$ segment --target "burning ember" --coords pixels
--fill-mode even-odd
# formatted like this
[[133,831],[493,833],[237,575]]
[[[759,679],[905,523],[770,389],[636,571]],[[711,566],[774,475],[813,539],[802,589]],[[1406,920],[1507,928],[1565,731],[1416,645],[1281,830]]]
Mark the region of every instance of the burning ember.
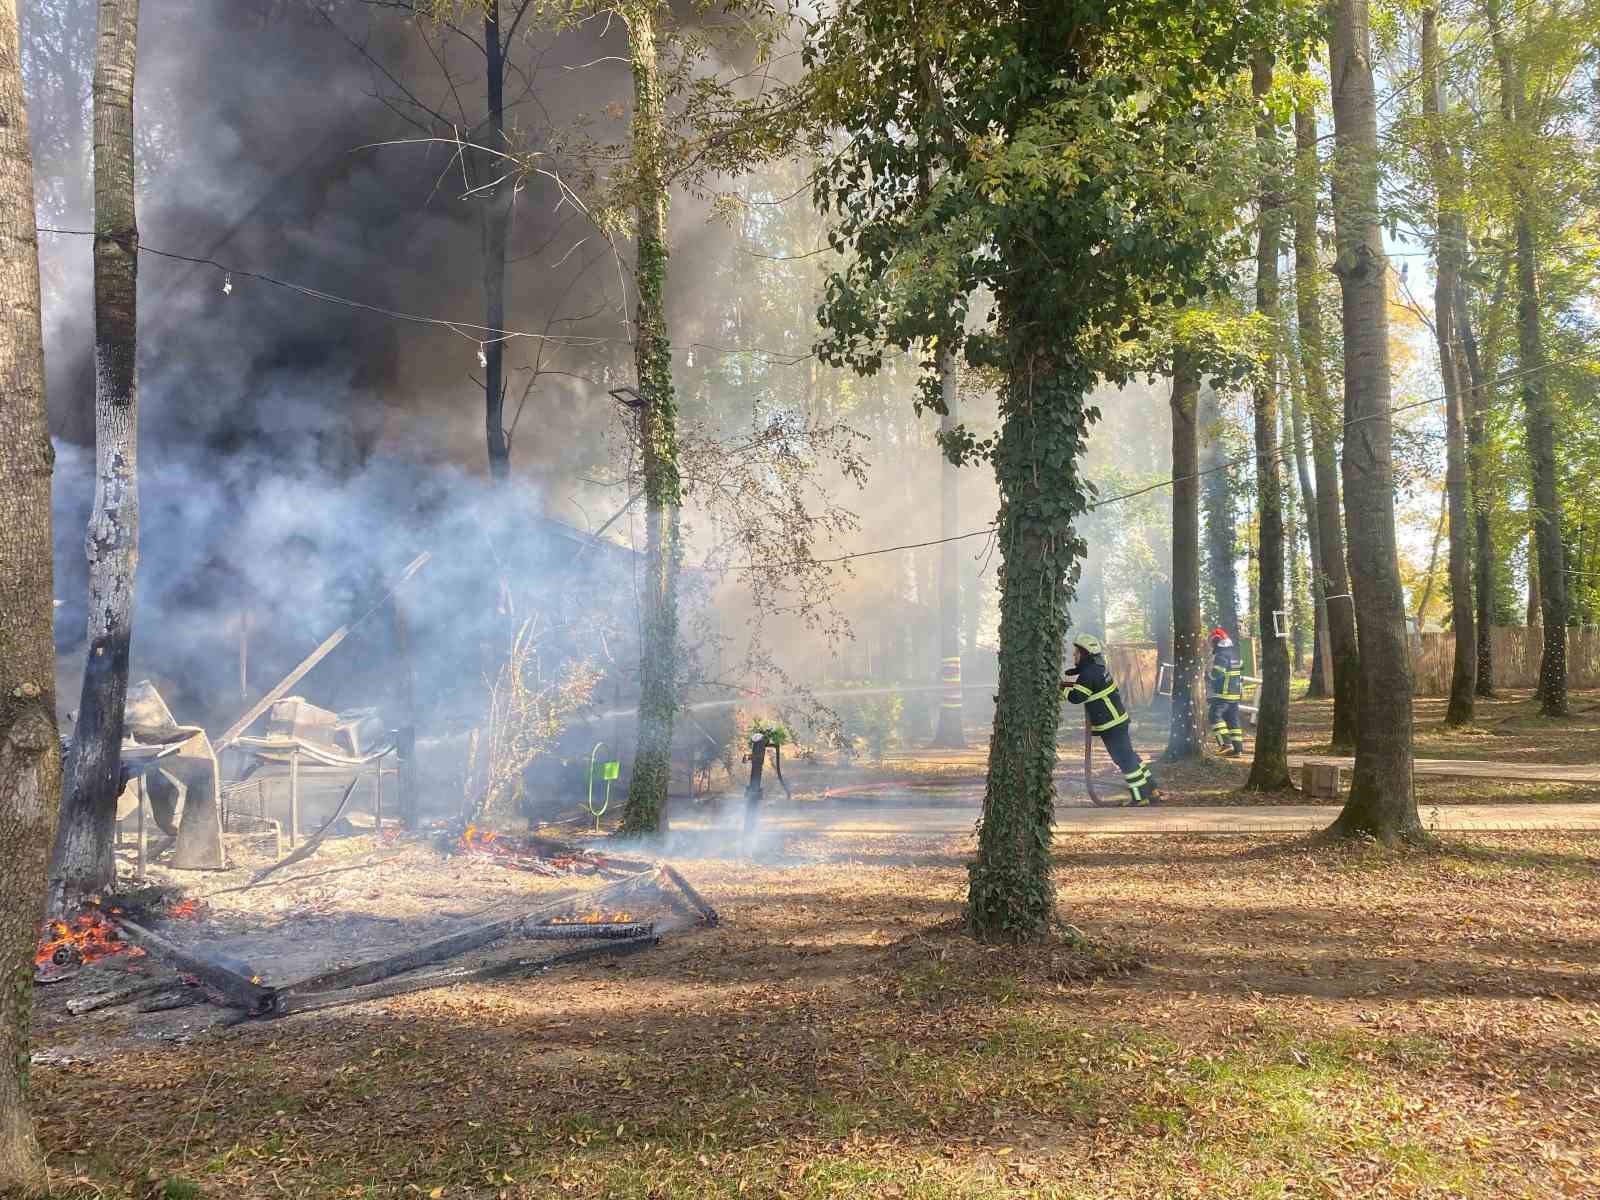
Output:
[[587,913],[553,917],[543,923],[550,925],[583,924],[628,924],[634,921],[633,914],[624,911],[612,912],[594,910]]
[[84,912],[70,922],[55,920],[47,922],[42,931],[35,958],[36,966],[64,965],[74,962],[89,963],[115,954],[127,954],[133,957],[143,956],[145,951],[122,941],[114,925],[98,912]]
[[496,849],[493,845],[499,837],[498,831],[488,830],[480,830],[474,825],[468,824],[459,842],[459,849],[469,852],[476,851],[493,853]]
[[169,917],[180,919],[197,919],[202,913],[202,902],[197,899],[189,898],[172,905],[169,911]]
[[480,858],[490,859],[502,866],[550,876],[605,873],[627,873],[623,867],[597,854],[573,848],[559,848],[545,839],[510,836],[469,824],[454,844],[455,852]]

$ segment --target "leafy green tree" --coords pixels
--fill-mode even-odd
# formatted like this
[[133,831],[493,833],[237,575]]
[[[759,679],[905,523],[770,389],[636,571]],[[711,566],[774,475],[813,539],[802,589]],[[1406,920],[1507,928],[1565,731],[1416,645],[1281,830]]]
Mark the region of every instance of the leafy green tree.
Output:
[[[1076,562],[1085,551],[1078,525],[1091,500],[1079,466],[1087,428],[1100,414],[1086,399],[1097,378],[1120,382],[1130,369],[1119,350],[1146,333],[1151,308],[1208,291],[1214,222],[1207,190],[1193,188],[1225,82],[1271,25],[1263,6],[1227,3],[1100,2],[1061,6],[987,0],[958,8],[914,5],[898,0],[848,0],[814,30],[807,49],[817,110],[845,138],[815,185],[818,203],[838,216],[836,242],[857,256],[828,281],[825,356],[870,373],[881,364],[885,347],[938,341],[1001,375],[1000,429],[983,440],[958,427],[944,436],[945,451],[958,461],[987,458],[999,482],[1000,640],[998,695],[978,853],[969,868],[968,924],[981,939],[1024,940],[1043,936],[1055,916],[1049,853],[1064,629]],[[996,297],[993,323],[969,336],[964,318],[980,289]],[[934,148],[947,167],[924,198],[917,187],[921,155]],[[923,62],[935,64],[934,105],[925,104],[916,73]],[[920,402],[938,411],[942,398],[930,387]]]

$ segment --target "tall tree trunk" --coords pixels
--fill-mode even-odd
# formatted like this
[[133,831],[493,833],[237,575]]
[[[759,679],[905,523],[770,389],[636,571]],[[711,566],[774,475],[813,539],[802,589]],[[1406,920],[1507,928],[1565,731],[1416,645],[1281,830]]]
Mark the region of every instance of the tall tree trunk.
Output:
[[60,800],[61,760],[56,726],[51,509],[52,450],[46,412],[33,180],[15,1],[0,0],[0,294],[6,298],[0,313],[0,861],[0,943],[5,983],[0,989],[0,1194],[42,1192],[46,1182],[44,1158],[27,1107],[33,960],[43,913],[47,859]]
[[[1301,515],[1305,509],[1297,472],[1292,469],[1285,474],[1283,491],[1284,505],[1284,535],[1287,597],[1289,606],[1291,657],[1290,676],[1304,664],[1307,639],[1311,631],[1307,628],[1308,612],[1306,601],[1307,590],[1301,553]],[[1294,407],[1292,383],[1289,404],[1279,403],[1279,454],[1281,463],[1293,463],[1293,444],[1290,413]],[[1285,365],[1294,358],[1287,350],[1282,357]]]
[[1320,272],[1317,238],[1316,203],[1320,191],[1315,112],[1309,102],[1302,102],[1295,111],[1298,150],[1296,232],[1297,324],[1305,374],[1311,431],[1320,549],[1320,564],[1333,678],[1334,697],[1332,743],[1337,751],[1350,751],[1356,744],[1359,701],[1360,658],[1354,603],[1350,585],[1341,512],[1340,474],[1336,456],[1340,426],[1328,389],[1318,291]]
[[1345,366],[1345,447],[1342,466],[1351,560],[1350,584],[1354,598],[1361,662],[1356,753],[1349,798],[1331,832],[1347,837],[1372,836],[1385,841],[1421,838],[1413,784],[1413,681],[1395,536],[1385,259],[1379,218],[1377,117],[1367,0],[1333,0],[1329,38],[1336,149],[1334,204],[1338,256],[1334,270],[1341,284]]
[[1438,9],[1431,5],[1423,10],[1421,39],[1424,111],[1429,123],[1429,152],[1438,200],[1435,288],[1435,328],[1447,413],[1447,488],[1449,515],[1449,570],[1454,658],[1445,724],[1455,727],[1472,723],[1476,689],[1477,649],[1472,593],[1469,513],[1471,509],[1467,463],[1466,426],[1454,307],[1463,242],[1455,164],[1447,149],[1443,133],[1442,90],[1439,78]]
[[[484,384],[487,451],[490,479],[499,484],[509,477],[509,444],[504,424],[504,375],[505,281],[510,205],[513,189],[508,179],[490,190],[485,197],[487,206],[484,222],[484,269],[487,339],[483,346],[485,375]],[[499,155],[507,152],[504,121],[504,48],[499,18],[500,0],[486,0],[484,23],[489,143],[493,156],[487,156],[485,182],[503,172]]]
[[[1329,687],[1323,652],[1327,637],[1327,606],[1321,567],[1321,538],[1317,496],[1312,480],[1307,445],[1304,392],[1304,349],[1287,357],[1291,373],[1291,417],[1294,457],[1309,546],[1309,573],[1314,612],[1312,658],[1306,697],[1319,699],[1328,697]],[[1300,286],[1297,267],[1297,304]],[[1299,232],[1297,228],[1296,238],[1298,259]]]
[[134,204],[133,98],[139,6],[137,0],[101,0],[93,96],[95,212],[94,270],[95,336],[96,488],[86,539],[89,587],[87,645],[78,720],[51,870],[49,907],[59,912],[115,884],[113,845],[116,808],[121,788],[121,748],[128,677],[135,578],[139,554],[139,505],[137,463],[136,297],[138,238]]
[[[1278,352],[1274,345],[1265,371],[1254,389],[1254,431],[1259,529],[1258,611],[1261,631],[1259,667],[1261,677],[1253,764],[1245,787],[1250,790],[1276,791],[1293,786],[1287,760],[1288,709],[1290,685],[1289,645],[1276,631],[1276,614],[1287,610],[1284,593],[1284,521],[1280,454]],[[1283,182],[1276,122],[1265,102],[1272,85],[1273,59],[1270,51],[1257,51],[1252,64],[1252,93],[1260,106],[1256,134],[1262,175],[1258,207],[1259,226],[1256,262],[1256,311],[1266,317],[1269,329],[1277,330],[1279,297],[1278,261],[1284,212]]]
[[[1084,500],[1075,473],[1083,449],[1084,403],[1091,373],[1064,358],[1054,333],[1024,325],[1015,313],[1026,309],[1029,290],[1049,286],[1037,269],[1017,271],[1015,290],[998,296],[1010,357],[994,461],[1000,496],[997,539],[1000,556],[1000,641],[996,703],[977,856],[969,865],[968,924],[977,938],[993,941],[1023,941],[1043,936],[1054,916],[1054,889],[1050,871],[1057,728],[1062,704],[1060,686],[1068,598],[1067,573],[1085,547],[1071,522],[1083,510]],[[1012,252],[1026,262],[1026,252]]]
[[1200,600],[1199,557],[1198,398],[1201,377],[1193,353],[1181,345],[1175,349],[1170,403],[1172,419],[1172,578],[1171,595],[1174,677],[1168,741],[1163,760],[1170,762],[1203,758],[1205,741],[1201,695],[1203,636]]
[[1526,614],[1526,624],[1529,629],[1544,629],[1544,612],[1541,587],[1541,566],[1538,553],[1537,534],[1535,530],[1530,530],[1527,537],[1528,580]]
[[632,135],[637,184],[637,302],[635,354],[647,524],[646,564],[644,577],[638,746],[621,826],[627,832],[655,832],[666,828],[673,728],[678,699],[678,634],[677,589],[681,558],[680,527],[681,480],[679,474],[676,411],[664,301],[668,264],[666,183],[663,172],[664,92],[659,76],[655,0],[643,0],[621,8],[629,29],[629,52],[635,91]]
[[1535,197],[1528,190],[1530,166],[1516,160],[1529,151],[1535,132],[1524,120],[1524,85],[1502,22],[1499,0],[1485,0],[1488,21],[1501,77],[1502,114],[1513,159],[1511,165],[1520,385],[1526,424],[1525,437],[1531,473],[1531,491],[1545,635],[1537,691],[1543,716],[1566,716],[1570,713],[1565,629],[1569,618],[1563,555],[1563,519],[1556,445],[1555,406],[1550,395],[1542,335],[1538,271],[1538,249],[1534,218]]
[[[959,748],[965,745],[962,721],[963,701],[961,667],[961,637],[962,623],[959,544],[955,539],[959,533],[958,468],[941,453],[940,474],[941,496],[941,537],[945,539],[940,549],[939,570],[940,617],[940,677],[943,690],[933,743],[939,747]],[[953,354],[946,352],[940,355],[941,388],[945,409],[940,422],[941,434],[951,433],[958,423],[958,369]]]
[[1455,322],[1471,388],[1470,416],[1467,427],[1469,482],[1474,503],[1473,565],[1477,652],[1476,693],[1479,697],[1494,698],[1494,656],[1491,632],[1495,617],[1496,562],[1486,479],[1487,419],[1492,393],[1485,379],[1467,304],[1465,281],[1458,277],[1454,300]]
[[1204,509],[1207,555],[1206,561],[1213,612],[1211,619],[1238,641],[1244,633],[1239,620],[1236,566],[1237,539],[1231,479],[1232,468],[1223,466],[1224,456],[1221,444],[1221,411],[1219,398],[1214,388],[1202,386],[1197,403],[1201,443],[1200,463],[1207,472],[1199,482]]

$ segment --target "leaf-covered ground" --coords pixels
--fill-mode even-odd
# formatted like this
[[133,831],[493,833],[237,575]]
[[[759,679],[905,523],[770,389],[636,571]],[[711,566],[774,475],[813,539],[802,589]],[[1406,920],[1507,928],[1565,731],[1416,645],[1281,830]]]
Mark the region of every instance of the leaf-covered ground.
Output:
[[[1444,725],[1445,698],[1418,698],[1414,703],[1416,753],[1418,757],[1501,761],[1536,760],[1550,764],[1594,762],[1600,755],[1600,690],[1571,692],[1571,717],[1550,719],[1539,715],[1537,701],[1530,689],[1507,689],[1496,700],[1476,700],[1474,724],[1464,728],[1449,728]],[[1332,702],[1297,700],[1291,706],[1290,753],[1312,753],[1328,750],[1332,719]]]
[[1075,837],[1058,846],[1061,915],[1076,928],[1047,950],[982,949],[955,932],[969,839],[929,840],[909,831],[812,865],[683,864],[726,921],[610,967],[593,964],[540,980],[475,986],[237,1029],[224,1038],[176,1046],[133,1043],[87,1062],[34,1068],[36,1100],[58,1190],[70,1196],[361,1197],[1185,1197],[1373,1196],[1590,1197],[1600,1189],[1600,839],[1550,834],[1491,836],[1427,851],[1324,847],[1293,838]]

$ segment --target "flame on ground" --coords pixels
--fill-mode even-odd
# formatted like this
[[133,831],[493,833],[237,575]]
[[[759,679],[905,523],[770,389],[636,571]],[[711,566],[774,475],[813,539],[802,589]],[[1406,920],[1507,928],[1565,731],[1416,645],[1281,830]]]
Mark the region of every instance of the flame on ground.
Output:
[[495,843],[499,836],[498,832],[493,830],[480,830],[475,825],[469,824],[466,828],[459,842],[460,849],[467,851],[480,851],[493,852]]
[[635,919],[631,913],[623,911],[611,912],[593,910],[586,913],[553,917],[545,923],[551,925],[576,924],[631,924]]
[[114,925],[99,912],[84,912],[70,921],[53,920],[46,922],[42,930],[35,958],[36,965],[41,966],[75,961],[87,963],[113,955],[126,954],[132,957],[144,956],[145,951],[121,940]]
[[177,902],[170,907],[169,914],[172,918],[187,919],[196,919],[201,915],[202,907],[202,902],[194,897]]

